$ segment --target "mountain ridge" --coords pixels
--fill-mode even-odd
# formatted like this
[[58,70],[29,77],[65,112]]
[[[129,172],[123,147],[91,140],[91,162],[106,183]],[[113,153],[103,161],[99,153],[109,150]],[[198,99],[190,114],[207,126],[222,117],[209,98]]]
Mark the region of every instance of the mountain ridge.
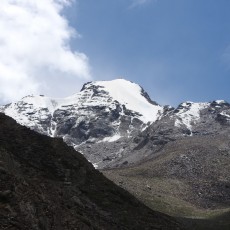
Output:
[[[205,135],[217,131],[222,131],[227,128],[230,121],[230,104],[223,100],[218,100],[211,102],[196,103],[187,101],[180,104],[175,108],[168,106],[161,106],[152,100],[142,87],[132,82],[127,81],[123,79],[117,79],[110,81],[103,81],[89,82],[84,84],[80,92],[65,98],[51,98],[43,96],[30,96],[24,97],[21,101],[0,107],[0,111],[14,118],[17,122],[43,134],[53,137],[62,137],[65,142],[84,154],[86,158],[98,168],[113,167],[121,167],[129,165],[129,158],[132,157],[131,164],[143,160],[165,144],[169,141],[187,136],[198,135]],[[149,130],[155,130],[150,136],[155,136],[151,142],[153,147],[144,150],[136,157],[131,155],[125,160],[127,154],[136,150],[142,150],[148,141]],[[212,128],[207,127],[213,122]],[[95,150],[91,154],[91,148]],[[156,148],[153,152],[151,148]]]
[[[181,218],[186,224],[197,223],[199,226],[192,226],[191,230],[207,230],[206,226],[213,230],[222,229],[229,229],[230,224],[226,217],[229,213],[229,161],[230,147],[229,143],[230,125],[230,104],[223,100],[217,100],[210,102],[194,102],[188,101],[181,103],[175,108],[168,106],[161,106],[151,100],[147,93],[137,84],[120,79],[111,82],[103,81],[86,83],[80,92],[68,98],[55,100],[41,96],[33,97],[29,96],[18,102],[0,107],[0,111],[9,115],[19,122],[36,131],[49,136],[62,138],[68,145],[73,146],[75,150],[81,152],[94,167],[102,171],[104,175],[131,193],[151,208]],[[214,217],[213,222],[205,218]],[[121,87],[117,87],[124,82],[128,83]],[[142,107],[146,107],[142,114]],[[150,117],[151,111],[155,111]]]

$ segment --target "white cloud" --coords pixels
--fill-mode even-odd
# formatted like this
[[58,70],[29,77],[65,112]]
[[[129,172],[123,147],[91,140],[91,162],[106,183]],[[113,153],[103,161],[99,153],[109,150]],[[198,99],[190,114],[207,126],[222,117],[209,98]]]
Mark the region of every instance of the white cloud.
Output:
[[71,4],[71,0],[1,0],[0,3],[0,92],[0,102],[6,102],[20,98],[28,94],[45,93],[57,96],[64,94],[73,93],[73,88],[79,89],[81,83],[90,78],[90,73],[87,55],[81,53],[72,51],[70,45],[70,40],[78,35],[76,31],[68,25],[68,21],[63,17],[62,12],[63,8]]

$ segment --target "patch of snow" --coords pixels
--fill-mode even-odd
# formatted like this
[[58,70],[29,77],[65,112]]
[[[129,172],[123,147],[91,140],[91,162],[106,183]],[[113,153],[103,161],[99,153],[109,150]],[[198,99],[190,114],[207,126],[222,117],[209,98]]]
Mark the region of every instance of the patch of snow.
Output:
[[190,130],[192,129],[192,123],[196,123],[200,118],[200,111],[208,107],[209,105],[209,103],[200,103],[187,102],[180,104],[184,107],[177,113],[177,116],[180,118],[175,120],[175,126],[179,127],[180,126],[183,124]]
[[96,163],[91,164],[93,165],[95,169],[98,169],[98,164]]
[[148,125],[142,125],[143,128],[140,128],[141,132],[145,131],[148,127]]
[[222,104],[226,102],[223,100],[216,100],[214,101],[218,104]]
[[121,134],[114,134],[116,135],[110,137],[106,137],[101,141],[98,142],[114,142],[120,139],[122,136],[119,135]]
[[220,113],[222,115],[226,117],[230,118],[230,115],[228,114],[224,111]]
[[[141,94],[142,90],[140,86],[136,84],[126,80],[122,79],[115,79],[117,80],[107,81],[100,81],[92,82],[91,84],[98,86],[98,87],[107,92],[108,92],[112,99],[117,101],[121,104],[126,106],[125,107],[129,110],[131,110],[137,112],[141,115],[139,119],[146,123],[150,121],[152,122],[156,121],[163,111],[163,107],[159,105],[154,105],[150,104],[146,98]],[[89,83],[88,88],[90,85]]]

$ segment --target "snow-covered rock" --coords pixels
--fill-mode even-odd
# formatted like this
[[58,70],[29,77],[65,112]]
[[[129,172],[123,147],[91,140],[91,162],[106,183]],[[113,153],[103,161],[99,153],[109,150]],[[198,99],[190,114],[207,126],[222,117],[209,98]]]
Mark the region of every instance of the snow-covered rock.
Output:
[[176,117],[175,122],[175,126],[179,126],[184,125],[191,131],[194,124],[198,122],[200,119],[200,111],[201,111],[206,108],[211,104],[209,103],[201,103],[187,102],[183,102],[185,103],[181,103],[178,107],[174,112],[174,113]]
[[[105,157],[105,146],[112,142],[116,142],[120,139],[123,140],[132,136],[139,131],[144,130],[147,126],[161,117],[163,113],[163,107],[152,101],[147,94],[139,85],[123,79],[117,79],[110,81],[99,81],[86,83],[80,92],[65,98],[50,98],[42,95],[38,96],[27,96],[17,102],[4,106],[0,107],[0,111],[4,112],[5,114],[14,118],[19,123],[46,135],[53,137],[62,137],[68,144],[73,146],[77,149],[82,151],[91,162],[95,163],[102,160],[102,156]],[[95,145],[94,154],[88,153],[89,148],[93,144],[100,145],[99,149]],[[109,152],[116,155],[120,150],[120,145]]]
[[113,130],[107,135],[103,135],[103,139],[106,137],[110,138],[114,135],[121,135],[125,132],[120,129],[124,119],[129,120],[129,125],[126,132],[130,133],[135,129],[136,123],[140,124],[138,128],[140,127],[144,128],[147,124],[155,121],[162,115],[163,107],[152,101],[140,86],[134,83],[121,79],[116,79],[118,80],[91,82],[85,84],[80,92],[65,98],[50,98],[42,95],[38,96],[27,96],[18,102],[7,105],[0,108],[5,114],[14,118],[19,123],[37,130],[42,133],[52,136],[57,136],[62,135],[62,131],[60,134],[60,125],[64,121],[70,124],[71,122],[71,127],[77,127],[80,123],[84,123],[89,118],[93,119],[94,123],[102,117],[103,119],[110,118],[110,123],[113,124]]
[[87,159],[94,164],[95,167],[102,168],[108,166],[112,167],[137,162],[158,151],[167,143],[174,140],[188,136],[214,134],[226,130],[226,127],[230,127],[230,104],[223,100],[218,100],[211,102],[186,102],[182,103],[176,108],[169,106],[161,106],[151,100],[147,93],[138,85],[132,82],[120,79],[109,81],[101,81],[91,82],[84,84],[80,92],[65,98],[50,98],[42,95],[38,96],[27,96],[17,102],[0,107],[0,111],[13,118],[19,123],[43,134],[53,137],[62,137],[65,142],[84,154]]

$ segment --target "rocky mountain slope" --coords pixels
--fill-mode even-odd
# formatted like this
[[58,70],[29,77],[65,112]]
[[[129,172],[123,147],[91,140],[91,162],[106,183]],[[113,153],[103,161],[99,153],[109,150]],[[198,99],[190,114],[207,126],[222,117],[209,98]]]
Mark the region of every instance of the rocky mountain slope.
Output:
[[71,147],[67,146],[61,139],[46,137],[17,124],[14,120],[0,113],[0,229],[47,230],[82,229],[174,229],[182,229],[178,223],[172,218],[166,215],[153,211],[146,207],[122,188],[120,188],[107,179],[98,171],[80,154]]
[[[126,143],[128,139],[135,135],[139,130],[144,130],[147,126],[161,117],[163,113],[164,108],[151,100],[148,95],[141,87],[134,83],[121,79],[111,81],[91,82],[85,84],[80,92],[70,97],[59,99],[55,99],[42,96],[28,96],[15,103],[0,107],[0,112],[4,112],[5,114],[14,118],[17,122],[43,134],[53,137],[62,137],[66,143],[74,147],[84,153],[88,160],[100,168],[106,165],[106,159],[119,158],[119,154],[122,145]],[[119,139],[119,145],[115,144]],[[94,150],[92,153],[91,146]],[[108,151],[103,151],[107,149],[108,147]]]
[[67,144],[72,146],[77,150],[83,153],[88,160],[93,163],[96,168],[121,167],[131,165],[155,156],[157,153],[166,143],[189,136],[204,135],[212,135],[218,133],[228,132],[230,123],[230,104],[221,100],[214,101],[210,103],[200,103],[186,102],[182,103],[176,108],[169,106],[161,106],[151,100],[147,93],[137,84],[121,79],[110,81],[89,82],[85,84],[80,92],[67,98],[58,99],[46,97],[42,95],[38,96],[28,96],[17,102],[0,107],[0,111],[13,118],[20,124],[24,125],[38,132],[53,137],[62,137]]
[[227,136],[230,132],[230,104],[225,101],[220,100],[209,103],[198,103],[186,102],[181,104],[175,109],[171,109],[159,119],[148,126],[145,130],[140,132],[129,140],[126,144],[124,151],[122,153],[120,158],[107,164],[107,167],[121,167],[131,165],[157,157],[161,152],[166,144],[172,142],[185,139],[185,138],[196,137],[200,138],[204,136],[210,136],[222,134]]
[[[167,190],[171,195],[175,195],[178,199],[183,197],[184,201],[194,204],[198,207],[214,209],[230,207],[230,176],[228,172],[230,171],[230,133],[228,134],[219,134],[211,136],[199,136],[189,137],[167,143],[155,158],[134,166],[126,168],[107,170],[108,175],[115,176],[115,174],[122,175],[125,179],[118,179],[123,181],[122,186],[130,182],[129,178],[137,180],[139,179],[142,184],[142,188],[148,192],[152,192],[149,190],[158,190],[158,194],[163,195],[164,191],[154,184],[155,179],[160,179],[159,183],[163,183],[164,180],[168,182],[169,188],[171,183],[178,183],[177,186],[178,190],[173,191]],[[132,183],[134,188],[138,183]],[[147,187],[148,184],[152,189],[148,190]],[[136,188],[132,192],[138,192]]]
[[167,143],[158,153],[155,157],[139,164],[131,167],[103,170],[104,175],[115,182],[120,186],[124,188],[141,200],[152,209],[164,212],[177,217],[183,217],[183,221],[189,225],[190,229],[194,229],[226,230],[230,228],[230,131],[229,133],[187,137]]
[[[0,107],[0,111],[14,118],[17,122],[48,136],[63,138],[65,142],[81,152],[97,169],[108,169],[102,172],[109,178],[132,193],[151,208],[179,217],[206,218],[211,216],[220,221],[220,226],[214,222],[208,222],[204,219],[198,222],[204,224],[204,228],[195,227],[191,229],[206,229],[207,224],[212,226],[208,229],[229,229],[230,224],[227,220],[230,212],[229,170],[230,136],[230,104],[222,100],[201,103],[187,102],[182,103],[176,108],[169,106],[161,106],[151,100],[148,95],[140,86],[122,79],[111,81],[91,82],[85,84],[80,92],[70,97],[62,99],[54,99],[41,96],[31,96],[25,97],[21,101]],[[190,219],[186,219],[186,223],[190,223]]]

